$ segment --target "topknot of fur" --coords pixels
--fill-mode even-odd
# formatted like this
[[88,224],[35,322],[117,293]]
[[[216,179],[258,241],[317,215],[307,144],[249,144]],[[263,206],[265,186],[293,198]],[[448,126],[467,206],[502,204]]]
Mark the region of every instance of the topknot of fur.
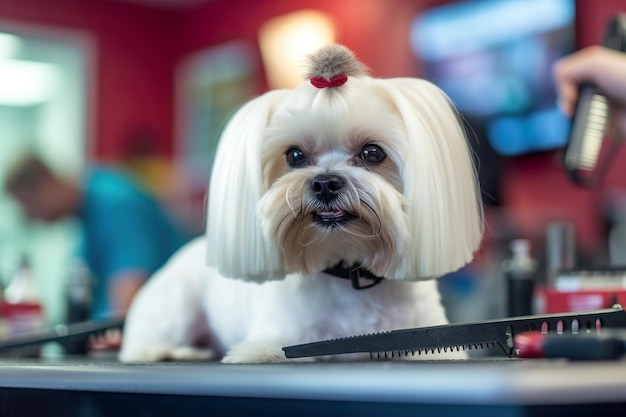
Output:
[[357,60],[353,52],[344,46],[340,45],[326,45],[308,57],[309,61],[308,69],[306,75],[308,79],[319,77],[329,80],[339,75],[354,76],[365,75],[367,72],[367,67]]

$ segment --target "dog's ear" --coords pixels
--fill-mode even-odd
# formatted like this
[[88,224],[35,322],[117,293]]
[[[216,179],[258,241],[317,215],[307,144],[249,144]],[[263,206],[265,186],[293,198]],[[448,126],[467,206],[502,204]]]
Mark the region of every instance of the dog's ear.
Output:
[[407,199],[410,230],[413,241],[411,253],[404,257],[395,277],[400,279],[433,278],[456,270],[470,261],[481,240],[483,231],[483,211],[478,182],[471,151],[457,112],[448,98],[441,90],[429,82],[421,79],[399,78],[379,81],[396,107],[405,126],[407,139],[404,172],[404,193]]
[[285,274],[281,269],[279,254],[274,246],[266,244],[256,213],[256,206],[262,195],[262,172],[260,158],[260,149],[265,129],[271,118],[275,104],[286,94],[286,90],[269,92],[250,101],[238,110],[225,127],[221,136],[210,181],[207,219],[208,261],[210,265],[216,266],[222,276],[254,281],[283,278]]

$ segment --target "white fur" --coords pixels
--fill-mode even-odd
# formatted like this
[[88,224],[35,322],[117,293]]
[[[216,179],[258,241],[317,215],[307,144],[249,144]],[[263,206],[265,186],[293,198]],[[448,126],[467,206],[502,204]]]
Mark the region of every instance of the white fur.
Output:
[[[274,362],[285,361],[281,347],[299,343],[380,331],[446,323],[446,319],[434,280],[416,282],[386,281],[370,289],[358,291],[353,289],[349,281],[322,274],[307,276],[296,274],[287,276],[284,280],[258,284],[223,278],[215,269],[201,264],[206,248],[206,240],[199,237],[173,258],[168,266],[149,281],[138,296],[128,317],[121,359],[126,362],[155,361],[166,359],[201,359],[225,355],[224,362]],[[183,357],[181,347],[189,346],[196,335],[206,331],[206,325],[198,314],[208,317],[211,333],[211,347],[205,351],[199,349],[189,350],[189,357]]]
[[[440,90],[426,81],[410,78],[382,80],[359,74],[339,88],[317,89],[307,83],[296,89],[269,92],[247,103],[236,113],[222,134],[210,185],[206,236],[189,244],[146,284],[135,300],[127,317],[121,359],[126,362],[168,359],[223,357],[224,362],[274,362],[286,360],[280,348],[286,345],[366,333],[448,323],[433,279],[469,263],[482,235],[482,210],[470,151],[452,105]],[[339,262],[356,263],[387,279],[374,288],[356,291],[349,282],[320,272]],[[344,182],[337,200],[322,202],[311,189],[311,180],[319,175],[338,175]],[[314,221],[314,214],[332,209],[354,214],[352,221],[328,228]],[[388,157],[380,164],[365,163],[359,153],[368,143],[380,146]],[[301,167],[287,166],[285,152],[295,146],[307,155],[307,164]],[[451,358],[462,354],[446,354]]]

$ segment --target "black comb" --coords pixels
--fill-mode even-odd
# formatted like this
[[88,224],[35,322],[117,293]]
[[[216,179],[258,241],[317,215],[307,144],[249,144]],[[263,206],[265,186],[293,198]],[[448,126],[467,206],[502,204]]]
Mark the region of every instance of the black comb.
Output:
[[391,331],[316,342],[286,347],[282,348],[287,358],[295,358],[358,353],[369,353],[371,358],[383,358],[440,352],[457,351],[498,347],[509,357],[515,357],[516,353],[513,344],[513,339],[516,334],[528,331],[575,333],[584,333],[599,332],[601,328],[626,328],[626,313],[619,305],[613,308],[573,313],[522,316],[512,318],[453,324]]

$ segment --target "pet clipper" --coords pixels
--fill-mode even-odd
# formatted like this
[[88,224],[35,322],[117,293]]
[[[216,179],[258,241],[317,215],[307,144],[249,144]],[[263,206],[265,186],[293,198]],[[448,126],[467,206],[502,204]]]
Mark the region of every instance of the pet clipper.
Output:
[[[594,84],[584,83],[579,88],[579,94],[572,122],[569,140],[565,150],[564,164],[574,182],[583,186],[594,186],[610,165],[611,159],[615,156],[616,151],[602,152],[603,145],[609,122],[609,105],[607,97],[599,91]],[[619,14],[610,20],[606,30],[603,45],[608,48],[620,51],[626,52],[626,14]],[[600,161],[603,157],[606,158],[601,165]]]
[[286,347],[283,350],[287,358],[295,358],[358,353],[369,353],[371,359],[392,358],[413,355],[420,355],[429,353],[493,348],[498,347],[509,357],[516,357],[517,353],[514,347],[514,338],[517,334],[530,331],[540,331],[545,333],[552,331],[574,334],[597,332],[602,328],[626,328],[626,313],[621,306],[614,308],[573,313],[533,315],[502,319],[399,330],[316,342]]

